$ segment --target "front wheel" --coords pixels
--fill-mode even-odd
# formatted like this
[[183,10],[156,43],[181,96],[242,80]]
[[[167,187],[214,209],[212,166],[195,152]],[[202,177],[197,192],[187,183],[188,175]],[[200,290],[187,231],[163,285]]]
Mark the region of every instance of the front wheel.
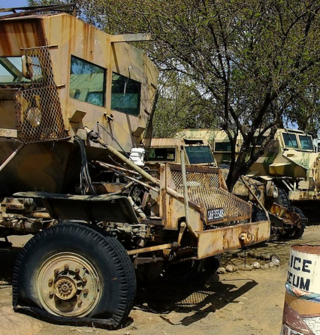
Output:
[[42,231],[29,241],[22,251],[17,260],[14,271],[14,305],[31,306],[45,310],[48,314],[67,321],[73,319],[90,318],[107,319],[111,328],[115,328],[123,324],[132,307],[136,290],[136,280],[133,265],[126,251],[118,241],[110,237],[104,236],[104,232],[89,225],[82,225],[75,223],[65,223]]
[[[289,237],[293,238],[291,239],[297,239],[301,237],[304,233],[304,231],[306,226],[305,222],[301,222],[298,228],[298,226],[293,227],[293,231],[291,232]],[[301,219],[305,219],[306,217],[302,211],[302,210],[294,206],[291,206],[289,209],[294,212],[298,214],[299,214]]]

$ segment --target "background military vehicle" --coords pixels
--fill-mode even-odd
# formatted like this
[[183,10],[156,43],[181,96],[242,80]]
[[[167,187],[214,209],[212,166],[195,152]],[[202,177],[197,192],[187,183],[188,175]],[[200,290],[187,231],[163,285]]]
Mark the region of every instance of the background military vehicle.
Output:
[[[290,148],[283,145],[283,137],[282,133],[289,134],[293,134],[294,143],[290,146],[296,146],[296,154],[295,158],[299,165],[303,162],[297,156],[314,161],[317,155],[313,153],[311,136],[299,131],[282,130],[278,129],[275,137],[267,147],[264,154],[255,162],[248,172],[246,178],[238,181],[234,187],[232,192],[238,196],[256,203],[259,207],[264,206],[269,213],[272,225],[272,232],[279,236],[291,238],[298,238],[302,236],[306,225],[308,221],[301,209],[291,203],[297,197],[297,193],[293,194],[294,183],[298,181],[301,182],[306,176],[298,166],[293,164],[293,160],[284,160],[281,155]],[[225,169],[224,176],[228,174],[228,165],[231,159],[231,145],[227,135],[224,131],[217,129],[185,129],[180,134],[186,137],[191,137],[195,136],[207,140],[213,149],[215,159],[219,167]],[[241,148],[242,142],[241,136],[238,136],[235,151],[236,156]],[[291,135],[284,135],[284,138],[289,141]],[[260,212],[253,215],[264,215]],[[293,157],[291,152],[288,157]],[[296,140],[296,135],[300,138]]]
[[205,139],[187,138],[188,139],[180,138],[152,138],[151,141],[145,141],[147,148],[145,160],[149,164],[153,162],[164,162],[181,163],[181,157],[180,152],[183,147],[185,154],[185,158],[186,164],[196,164],[217,166],[216,162],[213,157],[212,150],[209,144]]
[[[123,324],[133,304],[136,290],[136,276],[150,278],[159,276],[165,270],[168,274],[171,263],[177,270],[182,263],[197,271],[216,268],[215,256],[230,250],[244,247],[267,240],[270,234],[270,221],[251,222],[252,205],[229,193],[225,188],[220,170],[208,166],[186,165],[181,154],[181,164],[158,164],[155,173],[144,170],[140,151],[136,149],[131,160],[128,154],[133,147],[139,145],[149,117],[152,113],[156,86],[157,69],[143,52],[126,43],[143,39],[142,35],[111,36],[66,13],[35,15],[37,11],[44,12],[42,7],[17,14],[5,15],[0,18],[0,136],[0,158],[3,162],[0,168],[2,202],[1,207],[0,237],[5,238],[14,234],[36,234],[22,249],[16,263],[13,276],[13,306],[55,322],[80,325],[88,323],[113,328]],[[56,10],[62,6],[51,6],[49,10]]]
[[319,172],[320,162],[320,158],[319,153],[316,153],[313,144],[313,140],[312,136],[307,134],[302,131],[291,129],[278,129],[273,140],[267,147],[264,154],[251,166],[249,173],[254,176],[258,176],[266,180],[274,180],[280,188],[283,188],[288,194],[289,200],[293,202],[298,202],[320,200],[320,176]]

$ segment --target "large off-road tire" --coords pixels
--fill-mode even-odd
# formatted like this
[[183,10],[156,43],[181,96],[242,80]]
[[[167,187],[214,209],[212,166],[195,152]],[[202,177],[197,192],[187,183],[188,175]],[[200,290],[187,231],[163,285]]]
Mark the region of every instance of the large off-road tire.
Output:
[[[299,226],[301,227],[294,227],[292,233],[291,231],[290,237],[293,239],[297,239],[301,237],[302,237],[303,234],[306,226],[304,223]],[[302,211],[302,210],[297,207],[293,206],[292,205],[289,209],[294,212],[295,212],[300,215],[301,218],[306,218],[306,217]]]
[[265,211],[261,209],[254,205],[252,207],[252,222],[264,221],[268,220],[266,215]]
[[274,201],[274,202],[283,207],[288,208],[290,207],[290,200],[289,200],[287,191],[282,188],[278,188],[278,196]]
[[115,328],[123,324],[132,307],[136,291],[136,280],[133,265],[123,246],[115,239],[104,235],[104,232],[89,225],[83,225],[75,223],[64,223],[44,230],[33,237],[26,245],[20,254],[15,265],[13,281],[13,297],[14,305],[29,306],[43,310],[57,320],[63,319],[67,324],[69,320],[80,319],[101,319],[108,320],[109,328]]

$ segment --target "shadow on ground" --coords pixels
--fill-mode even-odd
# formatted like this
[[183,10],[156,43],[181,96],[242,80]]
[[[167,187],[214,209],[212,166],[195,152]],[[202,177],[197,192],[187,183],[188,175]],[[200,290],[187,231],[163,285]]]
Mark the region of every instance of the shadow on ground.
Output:
[[22,248],[12,247],[14,248],[0,248],[0,265],[1,263],[0,270],[0,281],[10,284],[12,283],[12,275],[15,262],[15,261],[18,256],[18,255]]
[[[135,308],[151,313],[162,314],[161,317],[170,324],[181,324],[187,326],[204,318],[210,313],[214,313],[215,311],[224,308],[227,304],[238,303],[236,300],[257,285],[255,281],[248,279],[235,279],[231,281],[225,280],[219,283],[217,274],[214,281],[205,283],[203,281],[186,283],[167,283],[159,281],[155,283],[144,284],[140,283],[138,286],[138,291],[136,301]],[[178,323],[172,321],[170,317],[166,318],[166,314],[170,314],[172,312],[189,314],[184,317],[180,315]],[[233,284],[237,281],[237,285]]]

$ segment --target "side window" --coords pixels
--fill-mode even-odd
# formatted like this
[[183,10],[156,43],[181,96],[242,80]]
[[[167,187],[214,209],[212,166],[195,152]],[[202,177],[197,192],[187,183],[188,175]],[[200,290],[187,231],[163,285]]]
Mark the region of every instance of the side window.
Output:
[[[22,61],[21,57],[0,57],[0,84],[20,83],[31,82],[31,80],[24,77],[22,73]],[[35,57],[29,57],[29,60],[32,65],[34,71],[32,81],[37,81],[41,80],[42,76],[41,66],[40,65],[39,58],[34,56]]]
[[112,79],[112,90],[111,105],[111,109],[126,113],[131,115],[138,116],[140,111],[140,103],[141,87],[141,83],[124,76],[114,73],[113,72]]
[[71,56],[70,81],[69,96],[72,98],[95,105],[100,106],[104,106],[105,104],[104,100],[105,94],[105,76],[106,72],[105,69],[73,56]]
[[215,145],[215,151],[218,152],[231,152],[231,143],[229,142],[216,142]]

